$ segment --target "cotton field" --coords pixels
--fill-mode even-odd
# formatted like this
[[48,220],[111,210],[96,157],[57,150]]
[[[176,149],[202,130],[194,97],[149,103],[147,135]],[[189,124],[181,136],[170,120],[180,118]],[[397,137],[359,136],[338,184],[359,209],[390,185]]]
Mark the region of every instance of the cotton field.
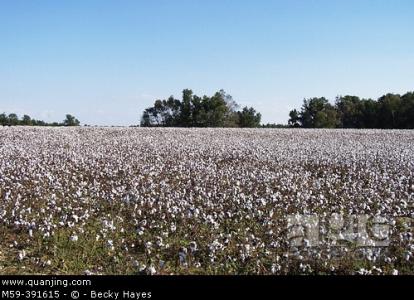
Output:
[[349,130],[252,129],[78,128],[62,128],[0,127],[0,273],[5,274],[305,274],[414,274],[414,131]]

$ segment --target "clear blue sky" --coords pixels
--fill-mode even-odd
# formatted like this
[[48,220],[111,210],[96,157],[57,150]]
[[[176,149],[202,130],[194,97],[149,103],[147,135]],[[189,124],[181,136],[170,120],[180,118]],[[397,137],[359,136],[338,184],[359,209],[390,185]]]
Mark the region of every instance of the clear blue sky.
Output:
[[286,123],[290,109],[300,106],[304,97],[325,96],[333,100],[337,95],[352,94],[375,98],[387,92],[403,93],[414,89],[414,1],[338,0],[267,1],[263,0],[175,0],[128,1],[80,0],[44,1],[0,0],[0,111],[23,113],[50,121],[61,121],[66,113],[73,113],[84,123],[104,125],[124,125],[137,124],[142,110],[153,103],[156,98],[181,97],[182,88],[192,88],[196,94],[210,94],[223,88],[242,105],[253,106],[262,112],[264,122]]

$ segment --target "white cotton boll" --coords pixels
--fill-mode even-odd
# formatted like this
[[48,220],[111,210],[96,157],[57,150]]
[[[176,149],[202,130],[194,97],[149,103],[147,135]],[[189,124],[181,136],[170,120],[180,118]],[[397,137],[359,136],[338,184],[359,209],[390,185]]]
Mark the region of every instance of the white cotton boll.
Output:
[[70,241],[75,242],[77,242],[79,238],[78,237],[76,234],[72,234],[74,235],[70,236]]
[[162,269],[165,265],[165,261],[161,260],[160,259],[159,264],[160,269]]
[[362,268],[360,269],[356,272],[356,273],[360,275],[367,275],[368,273],[368,271],[366,269]]
[[151,248],[152,246],[152,242],[149,241],[145,243],[146,248]]
[[186,262],[187,256],[187,249],[185,248],[180,248],[178,255],[179,256],[179,260],[180,264],[185,265],[188,263]]
[[22,261],[26,256],[26,251],[24,250],[22,250],[18,252],[18,256],[17,257],[19,261]]
[[161,237],[157,237],[156,245],[159,247],[163,247],[164,246],[163,239]]
[[106,244],[108,248],[112,251],[116,248],[114,248],[113,240],[107,240],[107,243]]
[[193,252],[197,251],[197,243],[195,241],[191,241],[193,242],[190,242],[190,250]]
[[272,264],[271,269],[271,273],[274,274],[275,274],[281,270],[281,266],[278,264]]
[[140,263],[136,260],[134,260],[132,264],[135,268],[139,268],[140,267]]
[[148,269],[148,275],[155,275],[157,272],[155,268],[156,267],[150,266]]
[[140,237],[141,236],[144,234],[144,231],[142,227],[137,229],[137,233]]
[[146,271],[147,268],[146,265],[142,264],[144,265],[139,265],[138,270],[140,271],[138,272],[142,272]]

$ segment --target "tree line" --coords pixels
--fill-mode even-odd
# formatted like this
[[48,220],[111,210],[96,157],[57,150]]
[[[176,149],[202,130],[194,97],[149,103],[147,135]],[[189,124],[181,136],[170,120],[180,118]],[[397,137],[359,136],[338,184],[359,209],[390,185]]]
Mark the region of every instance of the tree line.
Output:
[[[288,125],[278,124],[261,124],[261,114],[252,107],[244,107],[240,110],[238,105],[229,94],[222,90],[209,97],[205,95],[201,97],[194,94],[192,90],[184,89],[182,95],[182,99],[178,100],[171,96],[167,99],[155,101],[153,106],[144,110],[141,119],[141,127],[247,127],[252,128],[256,127],[269,128],[301,127],[306,128],[370,128],[393,129],[414,129],[414,92],[408,92],[403,95],[389,93],[375,100],[359,98],[358,96],[338,96],[332,105],[326,97],[304,99],[303,104],[300,110],[295,109],[290,111]],[[48,123],[44,121],[33,119],[27,115],[20,118],[14,113],[9,114],[1,113],[0,118],[0,126],[80,126],[80,121],[74,116],[67,114],[65,119],[61,122]]]
[[156,100],[153,106],[144,110],[141,119],[141,126],[144,127],[259,127],[261,122],[261,114],[256,111],[253,107],[243,107],[240,111],[238,104],[234,101],[232,97],[222,90],[209,97],[205,95],[201,97],[196,95],[189,89],[183,90],[181,101],[171,96],[167,99],[161,100]]
[[80,122],[78,119],[68,113],[62,123],[56,122],[50,123],[40,120],[32,119],[29,115],[25,115],[20,119],[17,114],[13,113],[7,115],[3,112],[0,116],[0,125],[5,126],[79,126]]
[[362,99],[356,96],[341,96],[337,97],[333,106],[325,97],[305,99],[299,112],[295,109],[289,112],[289,127],[319,128],[370,128],[393,129],[414,129],[414,92],[409,92],[403,95],[389,93],[381,97],[377,100],[367,99]]

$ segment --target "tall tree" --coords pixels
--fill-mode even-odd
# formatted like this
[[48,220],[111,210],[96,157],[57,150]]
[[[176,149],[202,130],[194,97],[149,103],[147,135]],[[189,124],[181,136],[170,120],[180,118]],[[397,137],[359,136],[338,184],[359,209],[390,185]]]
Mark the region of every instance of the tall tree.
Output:
[[375,101],[371,99],[365,99],[361,100],[361,108],[362,114],[361,118],[362,128],[378,128],[378,103]]
[[1,125],[5,126],[9,124],[8,116],[4,113],[0,114],[0,125]]
[[258,127],[260,126],[261,118],[261,114],[257,112],[256,111],[253,107],[247,108],[249,107],[244,107],[242,111],[238,112],[238,117],[239,115],[238,121],[239,127],[246,127],[253,128]]
[[405,94],[401,97],[401,101],[398,115],[399,117],[398,122],[399,128],[403,128],[406,129],[410,128],[413,129],[414,127],[414,92],[410,92]]
[[192,122],[192,103],[193,91],[189,89],[184,89],[186,90],[183,90],[182,100],[181,109],[181,113],[180,117],[181,117],[180,125],[184,127],[189,127],[193,125]]
[[335,105],[338,113],[339,121],[340,122],[339,126],[343,128],[359,128],[363,127],[362,120],[362,106],[360,98],[356,96],[345,96],[341,97],[337,97]]
[[330,104],[326,98],[322,97],[318,98],[305,99],[302,108],[300,115],[301,122],[303,127],[308,128],[321,128],[325,127],[330,128],[334,128],[338,125],[339,121],[335,108]]
[[229,111],[229,108],[228,108],[225,100],[220,92],[217,92],[216,94],[211,97],[207,103],[207,111],[206,109],[207,115],[207,123],[208,127],[224,127],[226,117]]
[[396,94],[386,94],[378,99],[379,109],[378,115],[379,125],[380,128],[396,128],[397,124],[399,108],[401,103],[401,99],[400,95]]
[[19,119],[17,115],[13,113],[12,113],[8,115],[8,125],[13,126],[15,126],[19,124]]
[[238,113],[239,106],[232,96],[228,94],[223,90],[218,91],[222,96],[225,101],[227,107],[227,111],[224,122],[224,127],[238,127],[239,116]]
[[290,110],[289,117],[288,125],[292,127],[300,127],[301,125],[301,118],[299,112],[295,109],[291,111]]
[[67,114],[65,120],[63,121],[63,125],[66,126],[79,126],[80,124],[79,120],[77,119],[73,116],[69,114]]
[[33,125],[31,117],[27,115],[24,115],[22,119],[21,124],[27,126]]

